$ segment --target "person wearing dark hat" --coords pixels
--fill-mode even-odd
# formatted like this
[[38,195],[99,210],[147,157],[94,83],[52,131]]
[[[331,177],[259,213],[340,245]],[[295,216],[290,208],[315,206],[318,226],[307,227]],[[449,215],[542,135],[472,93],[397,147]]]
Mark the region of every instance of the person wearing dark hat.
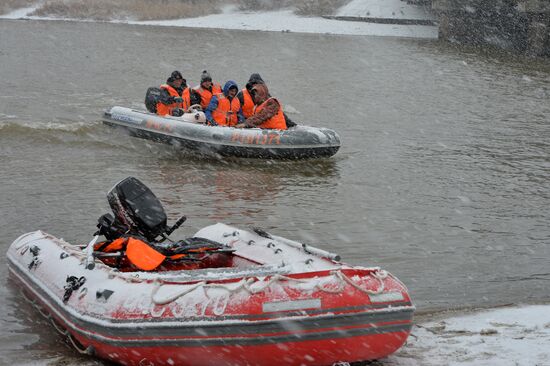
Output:
[[254,113],[254,107],[255,105],[252,97],[250,93],[253,87],[257,84],[265,84],[264,80],[261,77],[259,73],[253,73],[246,84],[245,89],[241,90],[237,95],[237,97],[240,101],[244,117],[247,118],[251,117]]
[[222,89],[219,83],[213,83],[212,78],[208,72],[208,71],[204,70],[201,75],[200,85],[194,89],[199,95],[200,93],[201,100],[200,104],[203,110],[207,108],[213,95],[222,93]]
[[[266,84],[262,78],[259,73],[253,73],[246,84],[245,89],[242,90],[236,95],[240,102],[244,117],[249,118],[253,116],[255,111],[256,105],[252,96],[251,91],[253,87],[259,84]],[[298,125],[290,119],[287,114],[283,112],[284,117],[286,126],[288,128]]]
[[181,116],[184,112],[188,110],[190,106],[200,104],[201,98],[199,94],[187,86],[186,79],[184,79],[179,71],[174,71],[167,80],[166,84],[160,85],[161,93],[160,98],[156,109],[158,115],[164,115]]
[[287,127],[281,103],[270,95],[267,87],[264,83],[260,83],[253,86],[250,92],[255,102],[254,114],[243,122],[236,125],[235,128],[251,128],[258,127],[264,129],[269,129],[286,130]]
[[184,101],[183,94],[186,87],[186,81],[180,72],[176,70],[168,78],[165,84],[160,85],[161,93],[160,98],[157,104],[157,115],[163,115],[179,116],[183,115],[184,109]]
[[209,125],[218,126],[234,126],[244,120],[242,113],[240,102],[236,96],[238,89],[237,83],[231,80],[226,82],[223,89],[223,93],[216,94],[212,97],[210,102],[205,111],[206,120]]

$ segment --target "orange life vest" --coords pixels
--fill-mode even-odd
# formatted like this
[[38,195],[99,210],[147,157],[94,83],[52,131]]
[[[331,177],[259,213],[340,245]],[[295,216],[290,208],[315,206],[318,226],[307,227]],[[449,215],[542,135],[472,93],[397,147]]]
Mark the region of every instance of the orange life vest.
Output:
[[274,98],[269,98],[260,105],[259,106],[255,106],[254,110],[254,114],[259,113],[265,106],[267,102],[271,99],[276,100],[279,105],[279,109],[277,113],[272,117],[257,127],[264,129],[274,129],[285,130],[287,129],[286,122],[284,116],[282,107],[278,100]]
[[183,92],[182,95],[183,103],[182,103],[184,111],[185,110],[187,110],[191,105],[191,99],[190,88],[188,87],[186,87]]
[[245,118],[247,118],[251,117],[254,113],[254,109],[255,105],[253,100],[252,97],[247,89],[243,89],[242,92],[243,100],[242,111]]
[[107,242],[99,243],[94,246],[94,250],[108,253],[111,252],[125,251],[126,256],[130,262],[139,269],[148,271],[157,268],[167,257],[160,253],[145,242],[139,239],[131,237],[122,237],[116,239],[109,243]]
[[102,242],[95,244],[94,249],[95,251],[99,251],[109,253],[124,250],[126,243],[127,239],[126,237],[122,237],[116,239],[109,243],[110,242]]
[[223,126],[233,126],[237,124],[238,120],[238,113],[241,107],[239,99],[235,96],[231,101],[222,93],[216,95],[218,101],[218,105],[216,109],[212,112],[212,117],[218,125]]
[[137,267],[142,270],[148,271],[156,269],[166,258],[165,256],[141,240],[129,237],[126,249],[126,255],[128,259],[131,263]]
[[206,89],[202,88],[202,85],[194,89],[200,94],[201,98],[201,106],[203,110],[206,110],[207,106],[208,106],[213,95],[217,94],[222,93],[221,85],[213,83],[212,86],[212,92]]
[[[157,103],[157,114],[160,115],[171,115],[173,109],[178,108],[184,108],[184,105],[185,101],[182,103],[174,103],[167,105],[160,102]],[[168,91],[169,95],[173,97],[183,97],[179,95],[175,88],[171,87],[170,85],[164,84],[159,87],[164,90]],[[185,90],[184,93],[185,95]]]

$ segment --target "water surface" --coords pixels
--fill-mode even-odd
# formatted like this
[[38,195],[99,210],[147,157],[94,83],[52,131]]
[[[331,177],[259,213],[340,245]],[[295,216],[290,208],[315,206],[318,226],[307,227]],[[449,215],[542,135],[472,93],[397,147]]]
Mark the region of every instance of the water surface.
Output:
[[[379,265],[395,274],[408,286],[420,311],[459,307],[549,301],[550,259],[550,66],[543,62],[484,55],[468,49],[457,49],[434,42],[409,39],[208,30],[90,23],[0,20],[0,28],[0,223],[2,252],[23,232],[40,229],[74,243],[89,242],[97,218],[109,209],[104,194],[119,180],[132,174],[148,184],[166,205],[172,222],[183,213],[190,218],[178,235],[187,236],[210,223],[223,222],[241,227],[261,226],[276,234],[337,252],[350,264]],[[205,67],[220,83],[231,78],[243,86],[251,72],[259,72],[294,119],[302,123],[335,128],[344,142],[339,154],[329,159],[292,162],[278,161],[202,159],[167,146],[128,137],[100,124],[101,111],[113,105],[141,108],[146,87],[161,84],[173,69],[179,69],[194,86]],[[82,361],[8,284],[5,260],[0,268],[0,344],[0,364],[44,362],[78,364]]]

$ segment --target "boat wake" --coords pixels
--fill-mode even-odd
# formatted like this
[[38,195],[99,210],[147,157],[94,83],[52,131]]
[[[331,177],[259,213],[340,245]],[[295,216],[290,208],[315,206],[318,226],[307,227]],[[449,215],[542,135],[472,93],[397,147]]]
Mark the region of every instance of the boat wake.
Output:
[[0,121],[0,130],[3,136],[10,135],[16,135],[27,134],[30,132],[34,132],[41,131],[49,133],[68,132],[79,135],[84,135],[99,129],[100,123],[78,122],[67,123],[53,122],[31,122],[9,121]]

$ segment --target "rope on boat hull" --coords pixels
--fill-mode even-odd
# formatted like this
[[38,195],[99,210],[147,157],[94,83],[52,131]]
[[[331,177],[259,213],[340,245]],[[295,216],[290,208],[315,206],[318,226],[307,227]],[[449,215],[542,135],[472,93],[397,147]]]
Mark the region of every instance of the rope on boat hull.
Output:
[[[257,288],[252,288],[251,285],[258,282],[253,278],[244,279],[239,282],[238,286],[231,288],[229,286],[221,284],[210,284],[205,281],[202,281],[189,288],[186,288],[163,298],[159,297],[158,293],[162,286],[166,285],[157,281],[151,295],[151,300],[154,305],[165,305],[174,301],[181,297],[186,295],[199,288],[203,288],[205,291],[209,288],[218,288],[225,289],[230,294],[235,293],[243,289],[251,294],[256,294],[264,291],[274,283],[284,281],[302,283],[307,283],[311,280],[305,279],[298,279],[282,275],[276,274],[263,284]],[[384,280],[389,276],[388,272],[384,270],[379,269],[370,273],[371,276],[379,282],[378,288],[374,290],[364,288],[357,284],[340,270],[331,271],[331,274],[339,281],[338,286],[334,289],[327,288],[317,283],[313,286],[322,292],[333,294],[342,293],[345,289],[347,283],[359,291],[369,295],[376,295],[382,293],[385,288]]]
[[41,315],[52,324],[55,330],[63,336],[67,337],[70,342],[76,351],[82,354],[92,356],[95,352],[94,347],[90,344],[87,348],[74,338],[74,337],[69,331],[65,329],[55,321],[55,318],[48,313],[43,311],[42,307],[37,304],[37,302],[27,297],[24,291],[21,291],[23,298],[36,309],[39,313]]

